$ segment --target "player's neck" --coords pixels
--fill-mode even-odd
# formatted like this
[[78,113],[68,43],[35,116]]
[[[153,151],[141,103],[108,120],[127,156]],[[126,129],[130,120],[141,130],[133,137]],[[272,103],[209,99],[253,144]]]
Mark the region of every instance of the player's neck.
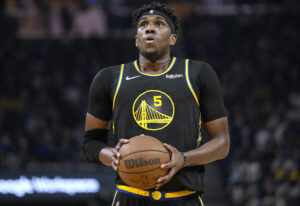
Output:
[[151,61],[140,54],[139,57],[139,66],[141,71],[145,73],[153,73],[158,74],[163,72],[167,69],[169,64],[170,64],[171,58],[170,59],[170,54],[166,55],[163,57],[155,61]]

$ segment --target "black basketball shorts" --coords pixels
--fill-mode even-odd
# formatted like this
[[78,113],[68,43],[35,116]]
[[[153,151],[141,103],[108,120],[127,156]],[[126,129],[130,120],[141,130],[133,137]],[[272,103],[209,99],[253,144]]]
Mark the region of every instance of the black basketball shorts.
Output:
[[152,198],[147,198],[132,196],[134,195],[124,193],[117,190],[116,189],[114,196],[112,204],[112,206],[204,206],[203,202],[200,196],[201,195],[196,195],[189,197],[181,199],[171,200],[155,200]]

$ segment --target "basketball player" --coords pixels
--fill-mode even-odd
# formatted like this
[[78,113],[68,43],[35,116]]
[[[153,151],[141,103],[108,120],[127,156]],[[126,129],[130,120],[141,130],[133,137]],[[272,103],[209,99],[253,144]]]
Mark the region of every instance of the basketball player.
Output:
[[[155,137],[162,141],[171,154],[171,161],[160,166],[164,168],[169,168],[169,174],[158,179],[155,189],[146,191],[127,186],[118,176],[116,182],[117,186],[112,205],[125,206],[140,206],[171,205],[194,206],[204,205],[200,196],[204,191],[204,164],[225,158],[229,150],[229,143],[228,124],[219,81],[213,69],[207,63],[174,57],[170,57],[170,48],[175,45],[179,29],[178,21],[172,10],[167,5],[154,2],[135,11],[133,15],[133,22],[136,26],[136,46],[139,51],[139,58],[132,62],[102,69],[95,77],[90,88],[88,112],[86,116],[84,151],[88,161],[99,164],[110,166],[117,172],[120,158],[119,150],[121,145],[127,143],[129,138],[138,135],[143,134]],[[111,125],[113,134],[120,142],[113,148],[107,146],[107,133]],[[203,124],[210,139],[204,144],[202,143],[201,130]]]

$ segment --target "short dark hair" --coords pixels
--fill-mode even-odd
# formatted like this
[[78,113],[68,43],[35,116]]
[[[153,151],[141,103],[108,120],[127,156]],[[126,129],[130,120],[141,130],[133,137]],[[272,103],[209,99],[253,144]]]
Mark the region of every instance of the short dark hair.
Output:
[[155,1],[151,3],[143,6],[140,8],[134,11],[132,17],[133,18],[132,23],[133,26],[137,27],[138,22],[141,15],[147,11],[152,10],[157,10],[162,12],[166,14],[170,17],[173,22],[175,27],[174,29],[174,33],[177,35],[181,34],[180,33],[180,25],[177,17],[174,12],[174,9],[172,9],[166,4],[162,4],[158,2]]

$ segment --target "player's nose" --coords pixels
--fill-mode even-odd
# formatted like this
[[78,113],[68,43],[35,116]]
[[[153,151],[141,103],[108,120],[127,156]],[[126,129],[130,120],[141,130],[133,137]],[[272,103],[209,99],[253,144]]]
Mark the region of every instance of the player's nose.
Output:
[[148,24],[148,25],[145,30],[146,33],[154,33],[155,32],[155,28],[152,24]]

